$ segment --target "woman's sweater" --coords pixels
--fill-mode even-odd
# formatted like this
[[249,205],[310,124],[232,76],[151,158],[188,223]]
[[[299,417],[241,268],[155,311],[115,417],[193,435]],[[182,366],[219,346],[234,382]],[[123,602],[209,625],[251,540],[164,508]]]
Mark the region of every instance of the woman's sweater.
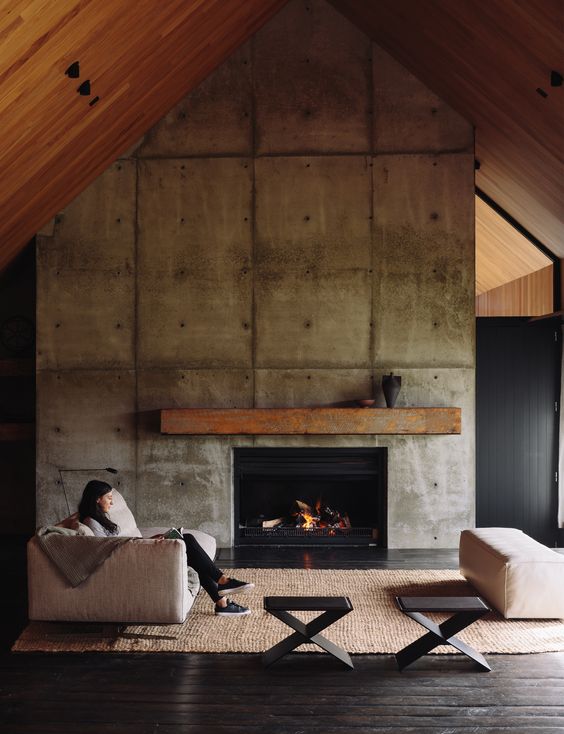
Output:
[[107,529],[96,520],[90,517],[86,517],[82,522],[91,529],[95,536],[101,537],[114,536],[118,536],[121,534],[118,526],[114,532]]

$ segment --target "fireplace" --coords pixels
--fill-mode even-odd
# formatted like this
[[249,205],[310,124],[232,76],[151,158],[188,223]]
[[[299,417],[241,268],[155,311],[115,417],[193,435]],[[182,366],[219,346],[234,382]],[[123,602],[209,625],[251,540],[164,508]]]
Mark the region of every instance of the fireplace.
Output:
[[386,548],[387,512],[387,448],[241,448],[234,450],[234,509],[235,545],[314,545],[323,544],[374,545]]

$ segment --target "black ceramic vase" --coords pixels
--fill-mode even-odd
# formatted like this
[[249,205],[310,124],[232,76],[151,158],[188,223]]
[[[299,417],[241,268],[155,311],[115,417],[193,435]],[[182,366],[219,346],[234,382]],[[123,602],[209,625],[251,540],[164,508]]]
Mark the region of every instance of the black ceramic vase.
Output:
[[396,400],[401,388],[401,376],[394,376],[392,372],[388,375],[384,375],[382,379],[382,387],[387,407],[390,408],[394,407]]

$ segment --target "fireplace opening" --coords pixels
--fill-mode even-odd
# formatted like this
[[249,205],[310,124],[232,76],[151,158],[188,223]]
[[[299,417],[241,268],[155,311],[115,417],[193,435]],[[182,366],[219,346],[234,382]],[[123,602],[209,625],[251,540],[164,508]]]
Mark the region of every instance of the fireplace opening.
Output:
[[387,546],[387,448],[381,448],[279,448],[234,449],[234,499],[235,545],[294,545],[335,544]]

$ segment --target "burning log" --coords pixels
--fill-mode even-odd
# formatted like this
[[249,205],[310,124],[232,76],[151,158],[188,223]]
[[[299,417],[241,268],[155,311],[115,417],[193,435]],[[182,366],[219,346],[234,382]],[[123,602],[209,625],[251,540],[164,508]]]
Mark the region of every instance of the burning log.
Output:
[[331,528],[347,528],[352,526],[346,513],[342,515],[337,511],[322,503],[321,499],[318,499],[314,508],[310,505],[302,500],[294,500],[294,511],[292,514],[295,519],[295,526],[306,529]]
[[285,519],[282,517],[283,518],[279,518],[268,520],[263,520],[262,525],[263,528],[271,528],[276,527],[284,522]]
[[306,531],[321,531],[317,534],[337,535],[340,530],[352,528],[348,514],[337,511],[325,504],[320,497],[313,505],[300,499],[295,500],[288,515],[275,518],[269,518],[262,514],[257,517],[249,518],[246,522],[246,527],[254,527],[271,530],[290,528],[295,528]]
[[309,528],[319,527],[320,517],[314,513],[313,508],[308,504],[300,500],[295,500],[295,507],[298,509],[293,514],[296,519],[296,526],[299,527],[308,529]]

